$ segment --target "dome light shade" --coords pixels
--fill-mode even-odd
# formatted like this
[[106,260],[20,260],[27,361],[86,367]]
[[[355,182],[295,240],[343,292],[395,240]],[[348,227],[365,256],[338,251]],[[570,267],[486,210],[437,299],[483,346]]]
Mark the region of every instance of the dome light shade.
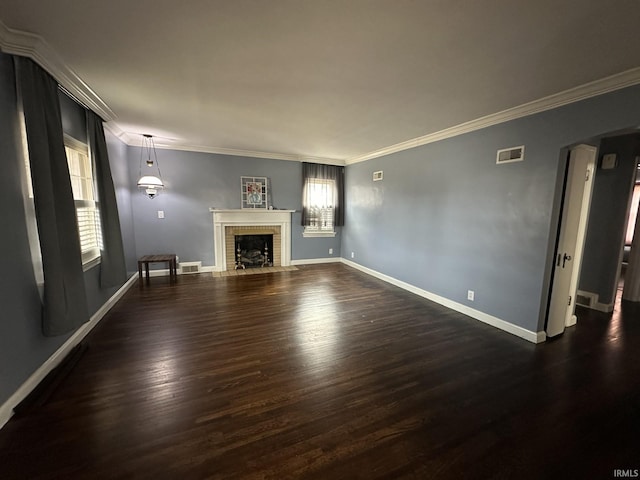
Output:
[[158,188],[160,189],[164,187],[164,185],[161,179],[155,176],[147,176],[140,177],[137,184],[139,188]]
[[160,189],[164,188],[164,184],[160,178],[153,176],[144,176],[139,179],[137,184],[139,189],[144,190],[144,193],[151,199],[156,197]]

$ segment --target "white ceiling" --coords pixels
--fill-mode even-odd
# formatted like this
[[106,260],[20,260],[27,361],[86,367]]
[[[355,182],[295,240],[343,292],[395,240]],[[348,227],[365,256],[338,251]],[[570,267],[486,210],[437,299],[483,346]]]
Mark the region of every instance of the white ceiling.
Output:
[[632,69],[634,83],[640,82],[640,0],[489,0],[484,2],[443,0],[169,0],[0,0],[0,20],[8,29],[40,35],[60,62],[76,74],[107,107],[109,125],[131,144],[142,133],[154,134],[162,145],[208,151],[245,151],[304,158],[317,157],[350,161],[389,146],[434,133]]

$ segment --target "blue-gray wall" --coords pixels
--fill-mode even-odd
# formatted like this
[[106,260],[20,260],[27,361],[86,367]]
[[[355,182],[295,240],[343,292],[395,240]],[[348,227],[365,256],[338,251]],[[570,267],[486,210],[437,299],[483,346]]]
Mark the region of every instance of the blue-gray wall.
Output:
[[[313,259],[331,257],[340,257],[340,227],[335,238],[303,238],[300,215],[302,191],[301,184],[302,166],[299,162],[170,150],[157,149],[158,162],[166,188],[153,200],[138,192],[132,193],[132,200],[136,249],[138,256],[157,253],[176,253],[183,262],[202,261],[203,266],[214,266],[213,218],[209,208],[240,209],[241,204],[240,176],[268,177],[268,203],[276,208],[297,210],[292,217],[292,259]],[[129,147],[130,181],[134,186],[140,175],[140,147]],[[142,173],[156,171],[145,166],[143,160]],[[159,219],[157,213],[159,209],[165,212],[165,219]],[[333,248],[333,255],[328,255],[329,248]]]
[[[27,231],[22,184],[22,172],[24,168],[17,114],[13,64],[10,56],[0,53],[0,156],[4,173],[0,176],[0,216],[3,222],[3,233],[0,237],[0,249],[3,274],[0,278],[0,300],[2,307],[0,318],[0,404],[5,402],[73,333],[51,338],[42,336],[41,325],[41,305],[33,269]],[[86,291],[90,314],[95,313],[115,291],[115,288],[105,290],[100,288],[98,278],[99,266],[85,272]],[[110,162],[114,171],[126,170],[127,164],[126,149],[115,148],[117,141],[110,143]],[[134,251],[133,245],[125,245],[126,251]],[[122,209],[127,212],[126,198]],[[116,180],[116,189],[123,186]],[[70,232],[71,236],[78,232]]]
[[[620,258],[623,246],[625,229],[628,219],[628,211],[637,167],[636,157],[640,155],[640,134],[604,138],[600,144],[598,166],[596,173],[580,280],[579,289],[599,295],[599,302],[605,304],[613,304],[617,287],[617,277],[620,267]],[[605,170],[600,168],[603,155],[613,153],[617,155],[618,163],[617,168]]]
[[132,193],[135,193],[135,183],[130,179],[128,146],[118,139],[106,129],[105,136],[110,159],[110,163],[112,176],[116,193],[125,257],[125,263],[128,272],[137,272],[137,256],[135,242],[134,222],[132,204]]
[[[343,229],[342,254],[349,259],[352,251],[357,263],[425,290],[535,332],[543,330],[555,237],[557,230],[560,180],[566,160],[566,147],[603,134],[640,124],[640,86],[635,86],[552,110],[347,167],[346,178],[347,201],[346,224]],[[496,150],[525,144],[525,161],[496,166]],[[384,181],[372,183],[372,171],[384,170]],[[475,291],[475,302],[467,301],[468,289]]]

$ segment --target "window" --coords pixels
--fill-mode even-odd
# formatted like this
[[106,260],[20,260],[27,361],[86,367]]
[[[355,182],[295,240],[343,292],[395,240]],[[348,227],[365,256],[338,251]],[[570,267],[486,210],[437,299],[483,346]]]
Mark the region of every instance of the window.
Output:
[[334,209],[335,201],[334,197],[335,187],[335,180],[325,179],[309,178],[306,184],[306,197],[308,201],[308,223],[310,224],[305,226],[304,233],[307,236],[327,235],[334,236]]
[[34,199],[34,194],[31,173],[28,142],[24,115],[21,98],[18,105],[19,117],[19,127],[20,131],[22,152],[24,163],[24,168],[22,177],[22,181],[24,196],[24,206],[27,230],[28,237],[34,275],[41,299],[44,299],[44,280],[43,263],[38,230]]
[[65,134],[65,147],[77,216],[79,235],[83,267],[88,268],[96,264],[100,257],[100,251],[102,247],[102,236],[99,211],[94,192],[94,184],[91,159],[87,145]]
[[340,166],[302,162],[302,215],[301,222],[304,227],[303,237],[332,237],[336,235],[334,226],[344,226],[344,167]]

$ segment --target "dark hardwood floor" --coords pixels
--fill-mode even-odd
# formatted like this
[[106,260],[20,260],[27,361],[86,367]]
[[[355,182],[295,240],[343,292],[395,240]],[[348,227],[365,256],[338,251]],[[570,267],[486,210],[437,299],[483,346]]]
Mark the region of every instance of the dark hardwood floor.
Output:
[[77,478],[177,478],[458,479],[462,478],[573,479],[614,478],[614,469],[640,469],[640,309],[635,304],[622,304],[614,316],[579,310],[579,324],[557,339],[536,346],[339,264],[300,267],[298,271],[238,277],[182,276],[171,286],[167,278],[152,278],[149,286],[133,287],[84,341],[85,352],[43,405],[14,416],[0,432],[0,479]]

